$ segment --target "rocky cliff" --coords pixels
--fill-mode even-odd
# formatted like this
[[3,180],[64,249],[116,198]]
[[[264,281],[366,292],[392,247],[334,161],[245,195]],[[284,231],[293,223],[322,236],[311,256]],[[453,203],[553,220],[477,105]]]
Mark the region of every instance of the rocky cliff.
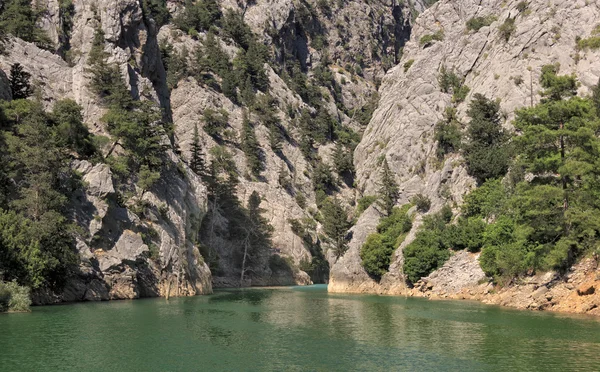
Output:
[[[11,99],[5,78],[12,65],[19,62],[30,76],[36,92],[31,99],[40,100],[49,111],[59,99],[71,98],[83,107],[84,123],[95,136],[111,138],[103,116],[108,109],[90,87],[90,56],[97,30],[102,30],[107,63],[116,64],[134,99],[151,101],[162,109],[163,121],[173,123],[172,137],[163,139],[168,144],[161,179],[147,192],[135,184],[120,188],[109,165],[75,159],[71,166],[82,178],[82,186],[74,193],[70,205],[72,217],[82,231],[77,236],[77,247],[82,262],[62,292],[37,291],[34,296],[35,303],[211,293],[212,285],[223,286],[239,285],[239,269],[234,262],[240,243],[221,236],[199,241],[201,227],[207,213],[226,230],[230,217],[209,205],[206,184],[188,167],[195,126],[199,125],[201,142],[208,164],[212,159],[211,148],[221,145],[232,154],[239,180],[237,195],[243,205],[254,190],[260,193],[265,216],[273,227],[273,250],[292,267],[281,272],[267,266],[244,284],[261,285],[310,284],[310,278],[298,268],[320,251],[328,249],[328,239],[323,237],[316,213],[315,190],[311,174],[314,167],[300,151],[297,118],[304,110],[314,116],[321,111],[351,132],[362,133],[376,102],[376,91],[385,72],[398,62],[403,47],[411,32],[411,21],[424,7],[420,1],[398,4],[394,1],[347,1],[334,3],[319,1],[260,1],[246,4],[228,1],[217,2],[222,15],[231,10],[239,13],[259,42],[267,46],[271,57],[265,68],[276,117],[286,138],[280,150],[273,150],[269,143],[269,127],[251,114],[262,155],[263,171],[259,178],[252,177],[241,146],[243,114],[249,108],[230,99],[219,89],[199,80],[196,74],[183,74],[175,81],[169,81],[163,47],[167,44],[176,53],[190,53],[185,62],[191,70],[195,63],[193,52],[202,49],[208,32],[184,32],[172,23],[190,3],[182,1],[153,2],[130,0],[108,1],[71,1],[46,0],[31,2],[41,17],[38,21],[51,42],[43,48],[9,35],[5,54],[0,56],[3,84],[2,99]],[[319,92],[320,101],[309,102],[294,89],[284,71],[291,62],[298,63],[301,72]],[[223,110],[228,114],[228,140],[223,142],[204,132],[204,112],[208,109]],[[349,209],[356,197],[352,181],[343,182],[340,174],[329,193],[338,196]],[[240,45],[217,28],[215,34],[219,45],[232,61],[240,52]],[[331,165],[335,143],[327,141],[313,145],[318,160]],[[311,243],[292,229],[291,219],[317,226],[308,232]],[[154,18],[149,4],[165,4],[168,14],[166,22]],[[109,142],[102,150],[103,155],[120,151],[117,143]],[[323,69],[330,80],[325,83],[316,77]],[[216,260],[211,276],[207,259]]]
[[[475,186],[474,180],[467,174],[463,159],[458,155],[450,155],[440,162],[435,153],[437,144],[433,137],[434,126],[442,117],[446,107],[456,107],[460,117],[465,118],[468,101],[476,92],[499,101],[505,126],[510,129],[515,109],[540,102],[539,80],[542,65],[560,63],[560,73],[576,75],[580,82],[579,93],[585,95],[597,84],[600,73],[600,64],[597,51],[579,50],[576,39],[589,37],[600,20],[600,4],[596,1],[551,2],[541,1],[446,1],[442,0],[423,12],[414,22],[410,39],[405,45],[402,60],[386,74],[379,90],[381,96],[378,106],[355,152],[358,188],[365,196],[378,193],[381,162],[384,157],[394,172],[401,191],[398,204],[405,204],[415,195],[420,193],[429,197],[432,203],[431,214],[448,202],[455,207],[461,204],[462,197]],[[333,292],[370,292],[390,294],[412,293],[405,285],[401,270],[403,261],[402,250],[411,240],[410,234],[394,255],[389,272],[378,282],[369,277],[360,265],[359,250],[367,235],[363,232],[353,236],[349,252],[332,266],[329,290]],[[438,78],[442,69],[455,72],[470,89],[463,102],[442,91]],[[433,274],[427,283],[433,283],[436,276],[445,277],[447,282],[459,278],[461,259],[448,261],[448,267],[439,270],[456,270],[456,275]],[[488,19],[487,25],[475,30],[467,28],[467,21],[477,17]],[[373,230],[373,217],[359,220],[354,230]],[[465,282],[464,287],[475,285],[481,278],[482,271],[473,273],[472,281]],[[515,21],[508,37],[501,27],[507,19]],[[421,223],[419,215],[414,222],[412,236]],[[455,285],[438,283],[435,287],[447,285]]]
[[[79,270],[70,278],[62,292],[42,291],[34,292],[34,303],[49,303],[65,301],[100,300],[172,295],[190,295],[212,293],[211,274],[194,242],[198,227],[207,210],[206,188],[199,178],[169,149],[164,159],[166,172],[154,188],[147,192],[137,192],[137,196],[125,201],[115,188],[112,172],[106,164],[92,164],[87,161],[74,161],[72,167],[81,176],[83,187],[74,193],[71,205],[73,219],[82,230],[77,239],[77,249],[81,258]],[[144,18],[138,1],[75,1],[68,63],[57,54],[15,38],[9,39],[7,55],[0,57],[0,69],[9,72],[11,64],[20,63],[31,75],[37,98],[50,108],[56,100],[67,98],[74,99],[83,107],[84,121],[93,134],[107,135],[105,125],[100,119],[105,110],[96,96],[88,89],[87,57],[92,45],[96,19],[100,20],[105,36],[109,60],[118,64],[134,96],[148,95],[148,99],[159,102],[169,114],[168,91],[164,82],[165,74],[158,50],[157,29],[153,22]],[[60,25],[58,0],[45,2],[44,24],[49,36],[57,42],[57,31]]]

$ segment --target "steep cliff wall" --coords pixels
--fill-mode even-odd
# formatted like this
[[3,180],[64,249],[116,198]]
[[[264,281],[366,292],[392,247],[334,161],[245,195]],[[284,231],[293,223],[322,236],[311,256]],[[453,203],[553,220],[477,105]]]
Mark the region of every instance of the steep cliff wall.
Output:
[[[169,81],[162,46],[169,44],[177,53],[201,51],[208,32],[183,32],[173,22],[184,11],[186,1],[153,2],[130,0],[106,1],[76,0],[72,1],[45,0],[32,3],[41,16],[37,21],[51,41],[45,49],[11,36],[0,60],[3,99],[11,99],[5,76],[15,63],[20,63],[31,78],[36,93],[31,99],[40,100],[48,111],[58,99],[73,99],[83,107],[84,122],[92,134],[110,139],[111,134],[103,117],[108,109],[103,101],[90,87],[90,54],[98,28],[102,30],[107,63],[116,64],[134,100],[150,100],[161,108],[164,122],[173,124],[171,137],[162,139],[167,148],[160,180],[147,191],[134,183],[123,185],[108,164],[74,160],[71,166],[84,180],[71,199],[71,215],[81,230],[77,235],[77,247],[81,260],[80,267],[60,293],[37,291],[34,296],[35,303],[128,298],[164,295],[191,295],[211,292],[212,285],[239,286],[239,268],[235,261],[241,245],[226,236],[200,241],[200,229],[207,213],[226,230],[231,218],[208,204],[209,192],[204,181],[189,168],[194,130],[197,125],[207,165],[213,160],[212,147],[222,146],[232,154],[239,181],[236,194],[243,205],[254,190],[260,193],[265,216],[273,227],[273,252],[287,260],[291,270],[280,271],[267,267],[251,275],[253,285],[310,283],[310,277],[297,268],[324,251],[329,258],[330,239],[322,234],[312,173],[316,165],[301,152],[298,116],[304,111],[310,113],[312,121],[321,112],[349,133],[362,133],[377,99],[376,92],[384,73],[395,64],[410,34],[412,18],[425,8],[420,1],[399,4],[394,1],[259,1],[245,4],[231,1],[216,2],[223,15],[230,10],[239,12],[259,42],[267,47],[270,57],[265,69],[276,116],[285,135],[281,150],[271,149],[269,127],[250,113],[262,155],[263,170],[259,178],[251,176],[241,144],[243,113],[249,110],[248,105],[232,101],[219,88],[199,80],[196,74],[186,74],[176,81]],[[228,113],[227,141],[220,141],[204,132],[206,109],[224,110]],[[315,86],[320,98],[311,103],[296,90],[286,72],[291,63],[298,63],[302,76]],[[328,194],[341,200],[349,210],[356,197],[352,181],[334,173],[334,184]],[[216,24],[213,29],[217,42],[232,61],[243,48]],[[311,148],[319,162],[332,166],[335,144],[332,138]],[[169,13],[164,23],[154,19],[149,3],[166,5]],[[292,228],[291,219],[313,226],[308,231],[310,244]],[[123,152],[117,141],[109,141],[101,150],[103,155]],[[188,55],[187,69],[196,68],[196,55]],[[205,260],[213,259],[213,252],[217,259],[212,275]]]
[[[505,126],[510,128],[515,109],[539,103],[539,79],[542,65],[560,63],[561,74],[574,73],[581,83],[579,94],[587,94],[598,81],[600,70],[598,51],[579,50],[576,44],[576,37],[589,37],[600,20],[599,2],[595,1],[471,1],[440,1],[419,16],[413,26],[410,41],[406,43],[401,61],[384,78],[380,88],[381,100],[355,152],[358,188],[366,195],[378,194],[381,163],[384,157],[395,175],[400,188],[399,204],[406,204],[412,196],[422,193],[432,200],[431,214],[447,203],[455,207],[461,204],[463,196],[476,185],[474,180],[467,174],[463,159],[457,154],[447,156],[441,163],[436,156],[437,144],[433,137],[434,125],[441,120],[445,107],[456,107],[460,117],[465,117],[468,103],[474,94],[480,93],[491,99],[499,99]],[[350,251],[332,266],[329,290],[335,292],[371,292],[397,294],[408,292],[401,272],[403,260],[402,250],[410,241],[420,224],[420,216],[417,216],[411,233],[395,253],[388,273],[378,282],[370,278],[360,266],[359,250],[368,234],[356,234],[350,244]],[[438,78],[443,67],[456,73],[471,90],[463,103],[454,102],[451,95],[441,91]],[[478,31],[466,29],[467,21],[475,17],[495,17],[489,26],[482,27]],[[507,40],[499,28],[509,18],[514,20],[514,29]],[[371,218],[367,221],[360,219],[354,229],[371,229],[375,224]],[[356,268],[351,274],[347,268]]]
[[[112,172],[106,164],[74,160],[72,168],[81,175],[83,187],[74,193],[71,205],[73,218],[82,231],[77,238],[77,247],[81,260],[79,270],[69,278],[64,289],[58,293],[43,290],[34,292],[34,303],[48,303],[66,301],[119,299],[154,296],[203,294],[212,292],[211,274],[195,243],[197,229],[207,209],[206,188],[199,179],[171,150],[166,150],[163,177],[150,191],[142,192],[138,189],[133,198],[123,204],[123,196],[115,188]],[[168,113],[169,103],[164,71],[158,50],[157,31],[153,21],[144,18],[138,1],[74,1],[73,25],[70,40],[69,63],[59,56],[16,38],[9,39],[7,54],[0,57],[0,68],[7,72],[14,63],[19,63],[31,74],[37,97],[49,108],[58,100],[66,98],[74,99],[83,107],[84,121],[93,134],[108,135],[105,125],[100,119],[106,110],[96,95],[90,91],[87,58],[98,21],[105,34],[105,49],[109,56],[109,61],[117,63],[135,98],[145,95],[147,99],[157,101]],[[46,9],[44,23],[50,37],[57,42],[57,30],[60,26],[58,1],[49,0],[43,4]]]

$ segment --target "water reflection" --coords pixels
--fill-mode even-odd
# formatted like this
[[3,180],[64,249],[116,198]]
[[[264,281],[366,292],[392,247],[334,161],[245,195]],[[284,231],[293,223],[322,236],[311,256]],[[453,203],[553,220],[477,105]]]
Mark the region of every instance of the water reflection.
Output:
[[0,316],[0,369],[4,371],[35,370],[72,370],[76,371],[135,370],[154,371],[177,370],[237,371],[258,370],[263,371],[446,370],[488,371],[494,370],[598,370],[600,365],[600,323],[596,319],[567,317],[544,313],[520,312],[466,302],[434,301],[397,297],[330,295],[326,290],[259,289],[220,291],[211,296],[85,304],[39,308],[30,314]]

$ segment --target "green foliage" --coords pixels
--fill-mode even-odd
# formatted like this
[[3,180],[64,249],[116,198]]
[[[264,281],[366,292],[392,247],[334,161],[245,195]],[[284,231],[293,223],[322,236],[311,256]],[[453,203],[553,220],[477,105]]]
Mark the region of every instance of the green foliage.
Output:
[[257,97],[252,107],[254,112],[257,116],[259,121],[266,127],[269,129],[269,140],[271,148],[274,152],[279,152],[282,148],[284,139],[282,126],[279,117],[277,116],[276,101],[273,97],[267,94],[264,94]]
[[368,196],[364,196],[358,200],[357,207],[357,211],[356,213],[358,217],[376,201],[378,200],[378,196],[374,195],[366,195]]
[[203,111],[203,117],[204,123],[203,130],[209,135],[216,138],[221,139],[223,138],[223,132],[228,126],[229,115],[227,111],[221,108],[219,111],[212,109],[208,108]]
[[447,208],[433,215],[425,217],[421,228],[416,235],[415,240],[405,247],[403,251],[404,259],[403,271],[406,276],[407,280],[413,283],[428,275],[436,269],[444,264],[446,260],[450,257],[449,247],[449,242],[446,237],[445,231],[448,223],[452,215]]
[[503,24],[499,26],[498,30],[501,37],[507,42],[508,42],[510,38],[516,29],[515,23],[515,19],[510,17],[505,20]]
[[90,86],[91,90],[99,96],[108,109],[102,119],[106,123],[108,131],[125,151],[121,159],[117,160],[113,159],[110,163],[119,167],[113,169],[116,173],[120,173],[123,178],[138,176],[138,186],[144,191],[150,189],[160,176],[160,168],[165,149],[161,139],[165,133],[162,124],[162,115],[157,107],[151,101],[138,101],[134,100],[121,74],[117,65],[111,65],[107,63],[108,54],[104,51],[104,34],[101,28],[97,25],[88,60],[88,67],[87,72],[91,73]]
[[19,63],[16,63],[11,66],[9,81],[10,87],[13,99],[25,99],[33,94],[33,90],[30,83],[31,74],[25,71]]
[[75,7],[72,0],[59,0],[59,11],[60,27],[58,30],[58,34],[59,48],[58,52],[69,62],[71,62],[69,58],[67,58],[71,46],[70,41],[73,25],[73,18],[75,14]]
[[447,93],[453,93],[452,101],[456,103],[463,102],[467,95],[470,90],[464,83],[464,79],[459,77],[454,71],[448,69],[444,66],[442,66],[438,77],[438,81],[440,85],[442,92]]
[[320,211],[322,220],[323,230],[332,243],[332,248],[336,258],[340,257],[347,251],[347,231],[352,225],[349,220],[347,212],[339,200],[335,198],[327,198],[323,203]]
[[508,145],[509,136],[503,129],[500,122],[499,111],[499,103],[490,100],[480,94],[475,94],[469,106],[468,114],[471,119],[467,129],[467,141],[463,146],[464,156],[467,163],[469,174],[476,178],[480,184],[487,180],[504,176],[508,169],[510,158],[510,153]]
[[202,177],[206,176],[208,172],[206,165],[199,134],[198,129],[197,123],[194,127],[194,129],[191,147],[191,155],[189,163],[191,169],[198,175]]
[[350,175],[354,173],[354,168],[352,152],[348,151],[342,144],[341,142],[337,142],[333,155],[332,154],[334,166],[336,171],[339,175],[346,174],[350,174]]
[[0,313],[5,312],[29,312],[31,303],[29,288],[19,285],[16,281],[6,282],[0,281]]
[[209,30],[213,26],[219,26],[222,15],[219,5],[216,0],[199,0],[201,1],[186,0],[185,7],[183,11],[173,20],[175,26],[184,32],[192,34],[191,31],[201,32]]
[[488,220],[500,215],[503,211],[508,197],[509,192],[504,186],[500,179],[493,179],[487,181],[464,197],[464,203],[462,207],[462,212],[465,217],[477,217]]
[[399,196],[399,189],[394,176],[390,169],[386,158],[385,160],[384,158],[382,166],[380,186],[379,196],[383,207],[389,215],[392,211],[395,205]]
[[242,128],[242,139],[241,148],[245,155],[247,165],[254,177],[259,177],[264,168],[264,166],[261,158],[262,156],[261,149],[254,130],[246,113],[244,114]]
[[[457,234],[451,235],[455,246],[473,250],[482,245],[480,263],[483,270],[500,284],[508,284],[516,277],[539,270],[555,269],[564,270],[574,263],[579,256],[596,249],[600,228],[598,195],[600,188],[597,161],[600,155],[600,141],[597,136],[600,124],[593,98],[574,97],[577,83],[573,76],[558,76],[558,66],[552,65],[542,68],[541,85],[545,90],[541,93],[545,98],[536,106],[518,110],[514,124],[520,135],[514,139],[517,154],[515,165],[530,175],[527,179],[517,179],[516,184],[509,187],[498,180],[489,180],[465,198],[463,212],[468,221],[457,224],[457,228],[463,225],[463,238],[456,239]],[[481,224],[481,218],[490,221],[481,235],[482,226],[469,224]],[[483,235],[483,245],[475,238]],[[495,112],[490,108],[482,112]]]
[[486,228],[486,223],[481,218],[476,217],[472,218],[460,218],[457,224],[453,225],[448,225],[444,231],[443,235],[444,239],[443,245],[454,250],[463,250],[465,249],[471,252],[477,252],[482,248],[483,242],[483,234]]
[[180,52],[176,51],[172,45],[165,40],[161,40],[159,47],[163,64],[167,73],[167,84],[170,89],[176,88],[179,81],[192,74],[192,72],[188,66],[188,61],[189,53],[185,45]]
[[315,191],[320,191],[326,193],[330,190],[335,188],[335,180],[331,170],[330,166],[321,162],[319,162],[313,167],[312,178],[313,187]]
[[577,48],[580,50],[585,50],[587,49],[596,50],[600,48],[600,35],[596,36],[591,36],[587,38],[579,38],[577,41]]
[[155,21],[158,28],[166,24],[170,21],[170,14],[167,8],[167,0],[142,0],[141,5],[145,16],[151,18]]
[[528,3],[525,1],[521,1],[517,4],[516,9],[521,13],[528,9]]
[[468,20],[466,24],[467,29],[470,30],[479,31],[481,28],[490,26],[491,24],[497,20],[497,17],[490,15],[491,16],[481,17],[475,17]]
[[434,41],[442,41],[444,38],[444,32],[441,30],[439,30],[432,34],[427,34],[421,37],[419,41],[419,45],[426,47],[430,46]]
[[381,220],[377,228],[377,232],[368,236],[366,241],[361,248],[360,254],[361,260],[361,264],[370,275],[378,279],[382,277],[388,270],[393,253],[403,241],[406,235],[412,227],[412,219],[406,214],[411,205],[406,205],[401,208],[394,208],[391,214]]
[[43,10],[33,8],[30,0],[7,0],[4,3],[0,13],[0,27],[5,33],[10,34],[16,37],[35,44],[42,49],[53,50],[53,43],[42,28],[37,25],[43,14]]
[[429,210],[431,206],[431,202],[430,198],[425,195],[421,194],[417,194],[411,199],[411,203],[415,205],[416,206],[418,211],[425,213]]
[[[3,130],[0,134],[0,141],[3,145],[0,151],[3,161],[0,167],[0,174],[11,180],[11,188],[0,193],[0,280],[10,281],[17,280],[19,284],[34,288],[45,287],[60,287],[72,266],[77,262],[71,225],[68,221],[66,204],[76,180],[68,165],[77,146],[70,141],[58,140],[60,131],[64,127],[55,124],[53,116],[46,113],[39,102],[27,100],[16,100],[9,102],[4,102],[0,107],[4,117]],[[86,141],[85,135],[79,138]]]
[[592,96],[592,102],[595,108],[596,112],[596,116],[600,117],[600,79],[599,82],[593,87]]
[[434,138],[438,143],[436,153],[439,159],[443,159],[444,155],[460,150],[462,137],[461,129],[461,125],[457,118],[456,109],[449,107],[445,109],[444,119],[437,123],[434,128]]
[[375,92],[370,99],[357,111],[353,113],[354,119],[364,126],[368,125],[378,104],[379,100],[379,95]]
[[225,36],[229,38],[238,44],[246,51],[254,41],[254,35],[251,28],[245,23],[242,14],[233,10],[228,9],[223,18],[223,25],[222,29]]
[[408,71],[413,64],[414,63],[414,59],[411,59],[406,62],[405,62],[403,66],[405,74]]
[[564,98],[567,98],[575,96],[579,85],[574,74],[562,76],[557,76],[561,66],[558,63],[553,65],[543,65],[541,72],[540,83],[545,90],[540,94],[545,97],[545,101],[549,100],[554,101],[558,101]]
[[74,101],[70,99],[65,99],[56,102],[53,108],[50,118],[55,127],[54,132],[56,143],[59,147],[73,150],[83,157],[89,157],[95,154],[96,150],[89,132],[86,126],[84,125],[82,112],[83,108]]

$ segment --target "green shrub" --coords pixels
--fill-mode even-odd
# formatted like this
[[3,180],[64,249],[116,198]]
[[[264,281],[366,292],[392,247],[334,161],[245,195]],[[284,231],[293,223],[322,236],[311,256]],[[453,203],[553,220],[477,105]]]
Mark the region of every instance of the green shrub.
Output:
[[403,271],[408,281],[412,283],[417,282],[420,278],[428,275],[436,269],[443,265],[450,256],[450,249],[453,243],[451,239],[454,235],[448,234],[448,224],[452,218],[452,209],[446,204],[438,213],[427,216],[423,219],[423,224],[417,233],[414,241],[405,247],[403,251],[404,259]]
[[522,1],[518,3],[516,7],[519,12],[521,13],[528,9],[528,3],[526,1]]
[[366,195],[368,196],[364,196],[358,200],[357,211],[357,216],[359,216],[371,205],[378,199],[378,197],[374,195]]
[[502,38],[503,38],[508,42],[510,38],[516,29],[515,23],[515,19],[513,18],[507,18],[504,22],[499,28],[499,32]]
[[453,93],[452,101],[458,103],[463,102],[467,95],[470,90],[464,83],[464,79],[458,76],[453,70],[449,70],[444,66],[442,66],[438,78],[438,82],[440,86],[441,91],[445,93]]
[[437,123],[434,128],[434,138],[438,143],[436,153],[439,159],[443,159],[445,155],[460,150],[462,135],[460,125],[456,116],[456,109],[449,107],[445,109],[444,119]]
[[427,276],[436,269],[442,266],[450,256],[450,252],[442,245],[440,232],[423,229],[417,235],[414,241],[405,248],[403,252],[404,256],[404,266],[403,264],[404,274],[411,283],[415,283],[423,277]]
[[183,11],[173,20],[174,25],[182,31],[187,33],[191,30],[198,32],[209,30],[211,26],[219,26],[222,15],[219,5],[216,0],[202,0],[198,1],[186,0],[185,7]]
[[412,223],[411,218],[406,214],[411,205],[409,203],[401,208],[394,208],[390,216],[382,219],[377,228],[377,233],[370,234],[360,250],[361,261],[362,265],[369,275],[379,279],[387,272],[394,252],[402,242],[412,227]]
[[595,50],[600,48],[600,36],[591,36],[591,37],[583,39],[579,38],[577,41],[577,45],[578,49],[583,50],[588,49]]
[[464,197],[464,202],[462,208],[462,212],[465,217],[477,217],[485,219],[490,219],[502,212],[503,207],[507,200],[508,190],[506,190],[500,179],[493,179],[487,181]]
[[146,17],[151,17],[156,23],[159,28],[164,25],[168,23],[170,19],[170,14],[166,4],[166,0],[143,0],[141,3],[143,12]]
[[425,195],[421,194],[416,194],[411,200],[411,201],[417,208],[417,210],[423,213],[427,212],[430,208],[431,206],[431,202],[430,198]]
[[452,101],[456,103],[459,103],[464,101],[470,90],[469,86],[463,85],[462,85],[455,90],[452,97]]
[[479,31],[481,28],[489,26],[495,21],[497,20],[497,17],[493,16],[487,16],[485,17],[475,17],[468,20],[466,24],[467,29],[470,30]]
[[44,11],[40,9],[34,9],[30,0],[8,0],[3,2],[0,14],[0,29],[6,33],[29,42],[33,43],[40,48],[48,50],[53,50],[54,46],[52,41],[43,29],[37,25],[44,15]]
[[218,111],[213,109],[208,108],[204,110],[203,117],[205,124],[203,128],[206,133],[213,137],[220,138],[223,136],[223,131],[228,125],[229,115],[227,111],[222,109]]
[[404,64],[403,66],[405,74],[408,71],[413,64],[414,63],[414,59],[411,59],[405,63]]
[[456,225],[448,225],[444,232],[444,245],[454,250],[463,250],[465,249],[471,252],[478,252],[481,248],[483,244],[483,234],[487,224],[480,218],[461,218]]
[[16,281],[8,282],[4,282],[0,281],[0,312],[26,312],[30,311],[31,300],[30,297],[30,289],[23,286],[19,286]]
[[435,41],[442,41],[444,38],[444,34],[443,30],[439,30],[433,34],[427,34],[421,37],[419,41],[420,45],[425,47],[429,46]]

